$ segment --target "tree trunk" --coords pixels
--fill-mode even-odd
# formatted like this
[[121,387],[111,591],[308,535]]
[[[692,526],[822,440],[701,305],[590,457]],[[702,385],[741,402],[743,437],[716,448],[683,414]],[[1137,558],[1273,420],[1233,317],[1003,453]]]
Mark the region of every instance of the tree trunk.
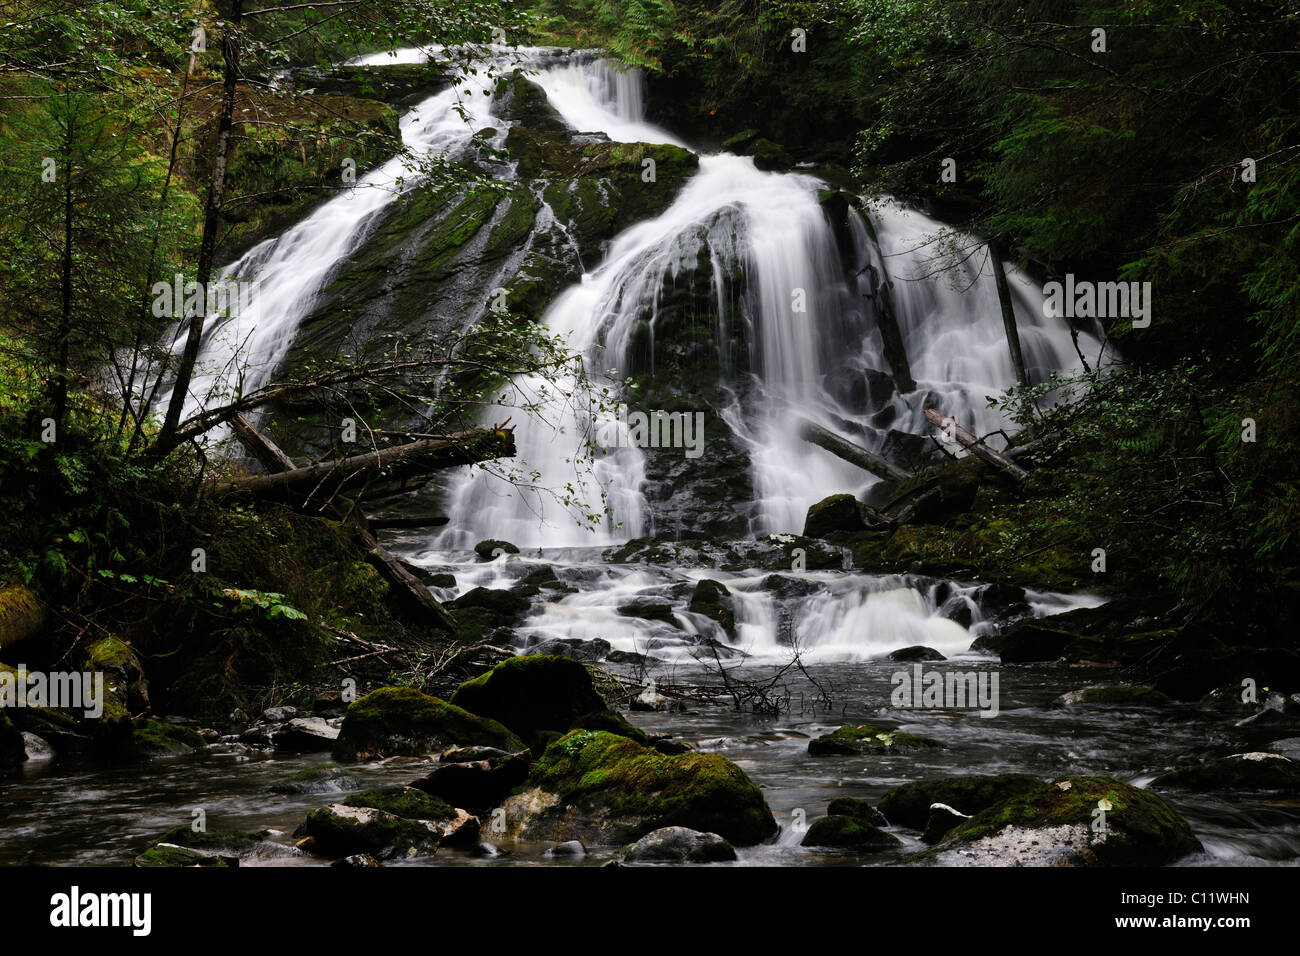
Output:
[[[212,176],[206,199],[203,229],[197,267],[196,280],[206,303],[206,290],[211,278],[228,161],[239,65],[239,33],[243,10],[243,0],[232,0],[232,13],[223,30],[222,41],[224,65],[223,95],[219,119],[217,144]],[[164,456],[176,446],[176,433],[187,396],[189,385],[200,350],[205,318],[201,307],[197,314],[190,317],[185,347],[173,386],[173,390],[163,425],[153,449],[155,455]]]
[[494,429],[477,429],[440,438],[414,442],[272,474],[238,478],[218,483],[213,492],[219,497],[242,495],[286,501],[301,506],[314,499],[325,502],[339,492],[360,488],[375,480],[386,483],[395,481],[423,483],[437,470],[515,455],[513,431]]
[[807,420],[800,420],[800,438],[826,450],[846,461],[879,477],[894,481],[902,481],[912,477],[910,473],[874,453]]
[[1015,464],[1003,454],[987,446],[982,440],[977,438],[950,418],[943,416],[938,410],[930,408],[925,410],[924,414],[928,421],[941,429],[986,463],[1008,475],[1020,483],[1028,481],[1030,476],[1026,471]]
[[1029,383],[1023,357],[1013,305],[998,244],[999,240],[995,238],[987,243],[1000,305],[1001,314],[1010,355],[1018,382],[1023,387],[1027,387]]

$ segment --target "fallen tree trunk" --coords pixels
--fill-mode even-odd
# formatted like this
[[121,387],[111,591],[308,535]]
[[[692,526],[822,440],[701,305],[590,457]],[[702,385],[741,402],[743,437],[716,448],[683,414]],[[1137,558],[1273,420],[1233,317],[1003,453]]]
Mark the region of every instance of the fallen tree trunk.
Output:
[[994,239],[987,243],[997,291],[1002,319],[1011,359],[1018,382],[1023,387],[1027,387],[1029,383],[1025,365],[1012,301],[998,244],[998,240]]
[[924,414],[928,421],[941,429],[986,463],[1008,475],[1018,482],[1022,483],[1029,480],[1029,474],[1001,453],[989,447],[950,418],[942,415],[937,409],[925,409]]
[[440,438],[422,440],[276,473],[238,478],[218,483],[213,491],[218,497],[251,496],[303,504],[314,498],[328,500],[341,491],[362,488],[373,481],[410,483],[414,487],[428,480],[437,470],[515,455],[513,431],[501,429],[477,429]]
[[894,481],[902,481],[912,477],[910,473],[876,454],[810,421],[800,420],[800,438],[821,448],[879,477]]
[[[356,516],[356,510],[339,501],[329,500],[325,510],[354,529],[366,551],[367,560],[393,588],[408,614],[426,624],[454,634],[456,625],[454,618],[417,578],[398,559],[381,547],[371,531]],[[309,469],[297,469],[293,461],[270,439],[258,431],[240,415],[234,421],[234,434],[250,452],[261,461],[271,474],[263,477],[286,477]]]
[[1060,442],[1063,436],[1062,432],[1053,432],[1034,439],[1022,445],[1018,445],[1007,448],[1003,453],[1007,458],[1014,459],[1039,452]]

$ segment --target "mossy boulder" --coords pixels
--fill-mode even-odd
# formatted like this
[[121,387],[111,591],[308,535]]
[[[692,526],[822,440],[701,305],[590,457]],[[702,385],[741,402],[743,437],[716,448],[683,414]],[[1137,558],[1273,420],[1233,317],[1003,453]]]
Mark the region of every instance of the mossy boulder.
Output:
[[1055,699],[1053,703],[1057,706],[1095,705],[1102,706],[1162,706],[1172,701],[1168,696],[1152,688],[1140,685],[1122,684],[1087,687],[1068,692]]
[[301,831],[314,839],[314,850],[326,855],[344,856],[356,853],[370,853],[378,857],[433,855],[442,840],[442,828],[434,821],[403,818],[379,809],[336,804],[311,811]]
[[598,730],[626,737],[644,746],[651,746],[651,741],[647,734],[639,728],[632,724],[620,714],[612,710],[601,710],[577,718],[570,726],[569,730]]
[[476,760],[448,762],[444,754],[444,761],[423,777],[412,782],[412,786],[456,807],[484,810],[494,807],[526,779],[529,771],[529,753],[523,752],[516,754],[507,754]]
[[905,784],[886,793],[879,803],[880,810],[891,823],[916,829],[925,828],[930,815],[930,807],[936,803],[944,804],[968,815],[973,815],[996,804],[1023,794],[1038,791],[1043,783],[1037,778],[1022,774],[1001,774],[928,779]]
[[411,688],[396,687],[377,690],[354,702],[347,710],[334,750],[335,759],[351,761],[398,755],[421,755],[454,746],[477,745],[496,747],[511,752],[524,749],[523,742],[507,728],[493,719],[471,713],[459,706],[421,693]]
[[579,717],[606,709],[604,701],[592,686],[590,675],[581,663],[556,655],[535,655],[509,658],[484,674],[462,684],[451,698],[453,704],[500,722],[528,741],[539,731],[567,731]]
[[1211,760],[1199,765],[1180,767],[1159,776],[1152,782],[1153,786],[1205,791],[1253,790],[1300,794],[1300,764],[1280,754],[1264,752],[1252,752]]
[[189,825],[180,825],[169,830],[160,837],[159,843],[176,845],[196,850],[227,855],[239,855],[263,841],[264,837],[260,832],[228,829],[207,829],[196,831]]
[[[1169,864],[1203,849],[1186,820],[1157,795],[1109,777],[1089,776],[1042,783],[1035,789],[1020,793],[985,809],[957,827],[942,844],[922,857],[944,864],[1005,865],[1087,865],[1154,866]],[[1105,812],[1105,832],[1092,830],[1102,808]]]
[[810,754],[819,756],[918,752],[943,747],[940,742],[925,736],[898,731],[884,731],[865,725],[844,725],[829,734],[822,735],[810,741],[808,748]]
[[833,533],[839,532],[851,534],[867,531],[868,527],[863,517],[863,506],[852,494],[834,494],[810,506],[806,516],[803,531],[804,536],[815,538],[824,538]]
[[778,827],[759,789],[736,764],[717,754],[663,755],[623,737],[598,731],[578,730],[565,735],[546,750],[520,791],[505,802],[507,826],[514,838],[532,840],[581,840],[588,844],[618,845],[632,842],[661,827],[677,826],[716,833],[738,847],[756,844],[776,833]]
[[99,639],[86,648],[83,661],[83,670],[90,672],[102,672],[105,678],[104,693],[131,713],[144,713],[150,710],[148,686],[143,667],[138,656],[131,646],[118,638],[110,636]]
[[457,815],[456,809],[444,801],[421,790],[411,787],[398,786],[352,794],[342,801],[343,806],[370,808],[383,811],[405,819],[440,821],[454,819]]
[[637,600],[618,606],[617,613],[622,616],[663,622],[673,626],[678,626],[675,618],[673,606],[667,602],[655,600]]
[[494,560],[502,554],[513,555],[519,554],[519,547],[507,541],[496,539],[487,539],[477,543],[474,547],[474,551],[480,560],[487,561]]
[[205,747],[207,742],[195,731],[185,726],[147,719],[135,722],[129,739],[128,756],[140,758],[154,758],[183,756]]
[[830,847],[859,850],[878,850],[900,845],[901,841],[896,837],[886,832],[859,816],[829,815],[812,822],[800,844],[806,847]]
[[877,827],[885,827],[889,822],[880,810],[872,806],[865,800],[847,797],[834,799],[828,806],[827,811],[828,816],[846,816],[863,821]]
[[139,868],[178,867],[204,867],[227,868],[237,865],[237,862],[220,855],[209,854],[190,848],[168,844],[158,844],[136,857],[132,865]]
[[304,794],[337,793],[359,789],[362,784],[359,778],[345,769],[334,764],[321,764],[300,771],[288,777],[282,782],[271,786],[269,790],[275,793],[289,795]]
[[12,584],[0,589],[0,648],[28,639],[38,634],[44,626],[46,618],[44,606],[34,591],[22,585]]
[[688,608],[690,612],[702,614],[719,624],[725,633],[734,636],[736,632],[734,601],[729,590],[720,582],[710,579],[701,579],[695,586]]

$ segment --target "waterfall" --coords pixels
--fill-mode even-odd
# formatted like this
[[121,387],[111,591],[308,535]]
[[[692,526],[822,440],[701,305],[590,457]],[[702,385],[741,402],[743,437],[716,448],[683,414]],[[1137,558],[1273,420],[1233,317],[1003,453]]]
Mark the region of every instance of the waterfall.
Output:
[[[847,491],[863,494],[877,481],[871,476],[800,441],[795,419],[811,418],[878,450],[892,429],[916,435],[938,432],[924,421],[925,407],[939,407],[978,434],[1011,427],[986,401],[1015,381],[990,266],[981,249],[953,269],[940,270],[934,251],[945,231],[940,223],[891,201],[880,206],[873,217],[875,240],[856,210],[850,213],[853,250],[860,273],[855,289],[846,278],[833,229],[817,198],[823,183],[808,174],[759,171],[751,158],[725,154],[701,157],[698,171],[667,210],[615,237],[603,262],[555,300],[543,319],[550,331],[567,334],[593,370],[625,369],[635,328],[647,320],[653,333],[663,282],[695,269],[703,251],[716,275],[742,274],[746,285],[741,313],[735,317],[719,282],[713,293],[720,338],[731,320],[746,323],[762,397],[756,408],[722,410],[728,425],[749,449],[758,501],[754,533],[800,531],[809,506],[829,494]],[[583,531],[563,510],[534,491],[502,488],[500,480],[475,470],[453,488],[450,509],[459,524],[438,536],[439,547],[464,547],[489,536],[529,546],[564,546],[625,540],[654,530],[639,488],[646,462],[637,448],[620,448],[613,454],[597,458],[589,480],[566,507],[578,517],[599,511],[603,489],[612,515],[592,534]],[[588,56],[548,70],[537,79],[554,107],[576,131],[604,133],[614,140],[678,143],[671,135],[645,121],[637,74]],[[869,264],[892,278],[892,300],[918,389],[861,405],[837,396],[829,380],[848,371],[880,373],[888,369],[875,317],[862,293]],[[552,407],[542,420],[520,411],[517,439],[524,469],[540,472],[542,486],[571,482],[579,441],[610,425],[588,411],[577,417]],[[1042,294],[1024,274],[1007,270],[1027,366],[1038,381],[1054,369],[1075,370],[1080,364],[1065,320],[1043,318]],[[1079,347],[1092,359],[1102,347],[1099,331],[1079,332]]]

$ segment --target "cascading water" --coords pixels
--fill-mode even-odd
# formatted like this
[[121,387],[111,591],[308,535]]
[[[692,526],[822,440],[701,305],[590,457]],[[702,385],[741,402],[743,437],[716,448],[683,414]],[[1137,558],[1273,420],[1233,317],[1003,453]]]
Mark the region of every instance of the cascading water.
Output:
[[[743,274],[744,287],[739,315],[734,315],[719,281],[713,304],[722,338],[730,321],[744,322],[762,398],[754,407],[721,410],[729,426],[750,451],[758,507],[754,533],[800,530],[809,505],[834,492],[867,490],[876,479],[826,454],[812,450],[798,438],[797,419],[807,418],[843,431],[870,447],[880,448],[890,428],[913,434],[926,433],[925,407],[938,407],[981,434],[1009,425],[986,401],[1014,381],[990,267],[977,255],[938,276],[929,249],[943,230],[939,223],[889,202],[875,216],[876,242],[856,212],[852,212],[852,239],[860,273],[873,263],[892,277],[892,300],[918,389],[863,405],[838,399],[826,380],[847,369],[878,372],[887,367],[875,317],[861,291],[846,280],[837,241],[816,194],[825,185],[808,175],[759,171],[751,158],[722,154],[701,157],[699,169],[667,211],[622,233],[609,247],[604,262],[555,300],[543,319],[551,331],[565,334],[596,370],[625,369],[634,333],[647,320],[652,336],[663,282],[696,269],[703,251],[716,276]],[[452,490],[452,507],[459,525],[440,536],[440,545],[463,547],[490,536],[532,546],[601,544],[642,534],[652,525],[639,489],[645,462],[636,448],[623,447],[595,463],[591,478],[563,509],[533,491],[505,490],[490,474],[472,473]],[[636,74],[588,57],[546,70],[537,78],[555,109],[577,131],[603,133],[616,140],[678,143],[670,134],[645,122]],[[581,442],[616,427],[585,409],[578,415],[554,406],[517,431],[520,459],[552,487],[569,480]],[[1008,273],[1027,365],[1042,379],[1052,369],[1075,369],[1079,364],[1067,323],[1043,317],[1042,298],[1026,277]],[[604,490],[611,515],[592,536],[572,519],[600,512]],[[1099,352],[1099,336],[1080,331],[1079,346],[1087,355]],[[567,423],[557,435],[554,420]]]

